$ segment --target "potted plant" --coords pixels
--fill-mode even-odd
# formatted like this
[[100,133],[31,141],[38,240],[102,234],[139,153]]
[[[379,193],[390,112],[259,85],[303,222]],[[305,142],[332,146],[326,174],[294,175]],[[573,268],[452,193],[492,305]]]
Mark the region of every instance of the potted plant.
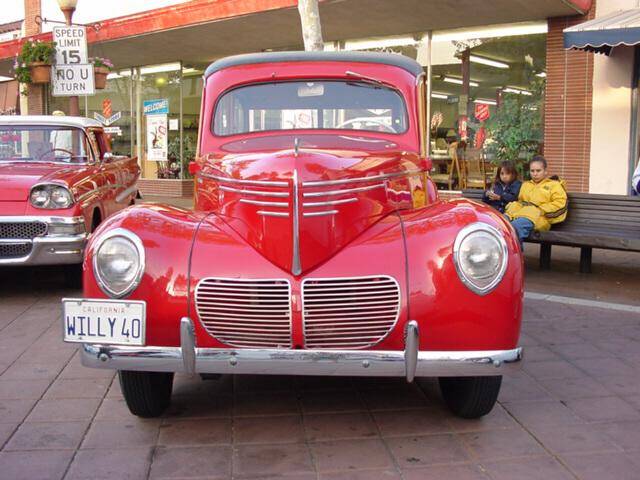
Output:
[[51,66],[52,60],[55,54],[55,42],[48,42],[37,40],[27,40],[22,45],[21,52],[15,57],[14,66],[15,78],[21,83],[27,84],[32,83],[36,84],[49,83],[51,74]]
[[106,83],[107,77],[109,73],[113,68],[113,63],[109,59],[101,57],[90,57],[89,60],[94,66],[95,86],[96,89],[103,89],[106,87]]

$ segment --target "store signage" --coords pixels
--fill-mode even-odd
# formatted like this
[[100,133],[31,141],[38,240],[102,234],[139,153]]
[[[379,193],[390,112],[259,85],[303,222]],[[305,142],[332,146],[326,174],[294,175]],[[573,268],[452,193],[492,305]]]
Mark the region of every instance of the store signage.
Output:
[[94,118],[104,125],[108,126],[114,123],[119,120],[122,116],[122,112],[117,112],[109,117],[108,118],[96,112],[94,112]]
[[56,50],[55,55],[56,63],[52,68],[52,81],[53,87],[52,96],[68,96],[91,95],[95,94],[94,75],[94,66],[88,62],[86,31],[85,27],[75,26],[54,26],[53,31],[53,39],[56,43]]
[[115,126],[111,126],[113,127],[105,127],[104,129],[104,133],[109,134],[114,134],[118,136],[122,136],[122,132],[121,127]]
[[483,121],[487,120],[490,116],[489,106],[486,104],[477,104],[475,106],[475,110],[474,115],[478,121]]
[[147,160],[160,161],[166,161],[168,153],[168,143],[167,114],[154,114],[152,115],[147,115],[146,120]]
[[144,115],[169,114],[169,99],[156,99],[154,100],[147,100],[143,102],[143,111]]

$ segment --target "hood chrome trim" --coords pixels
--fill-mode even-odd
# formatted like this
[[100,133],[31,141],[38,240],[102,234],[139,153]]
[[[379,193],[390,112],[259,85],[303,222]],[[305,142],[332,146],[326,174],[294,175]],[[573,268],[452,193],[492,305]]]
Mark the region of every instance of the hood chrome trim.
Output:
[[299,218],[299,187],[297,170],[294,169],[292,181],[293,183],[293,239],[292,266],[292,273],[298,276],[301,272],[300,247]]

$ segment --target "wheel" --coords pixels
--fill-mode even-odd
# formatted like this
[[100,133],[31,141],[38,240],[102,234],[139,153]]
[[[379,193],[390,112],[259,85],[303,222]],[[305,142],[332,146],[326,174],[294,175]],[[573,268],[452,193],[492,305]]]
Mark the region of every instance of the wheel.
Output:
[[64,283],[67,288],[82,289],[82,264],[72,264],[68,265],[64,265]]
[[439,383],[442,395],[445,402],[451,411],[456,415],[463,418],[472,419],[478,418],[487,414],[491,411],[497,400],[500,389],[502,378],[501,376],[480,376],[476,377],[439,377]]
[[128,407],[131,413],[139,417],[148,418],[156,417],[160,416],[169,405],[171,396],[174,372],[150,372],[128,371],[119,371],[119,380],[122,392]]

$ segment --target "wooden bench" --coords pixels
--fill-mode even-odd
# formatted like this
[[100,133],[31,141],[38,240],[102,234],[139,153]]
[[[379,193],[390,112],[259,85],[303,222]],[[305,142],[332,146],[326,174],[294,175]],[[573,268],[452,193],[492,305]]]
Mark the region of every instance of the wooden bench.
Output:
[[[551,261],[551,246],[555,244],[580,248],[580,273],[591,273],[592,248],[640,252],[640,197],[578,193],[568,193],[569,207],[566,220],[559,224],[553,225],[551,231],[541,232],[533,232],[525,241],[540,244],[540,269],[549,269]],[[482,202],[483,190],[463,190],[463,197]]]

